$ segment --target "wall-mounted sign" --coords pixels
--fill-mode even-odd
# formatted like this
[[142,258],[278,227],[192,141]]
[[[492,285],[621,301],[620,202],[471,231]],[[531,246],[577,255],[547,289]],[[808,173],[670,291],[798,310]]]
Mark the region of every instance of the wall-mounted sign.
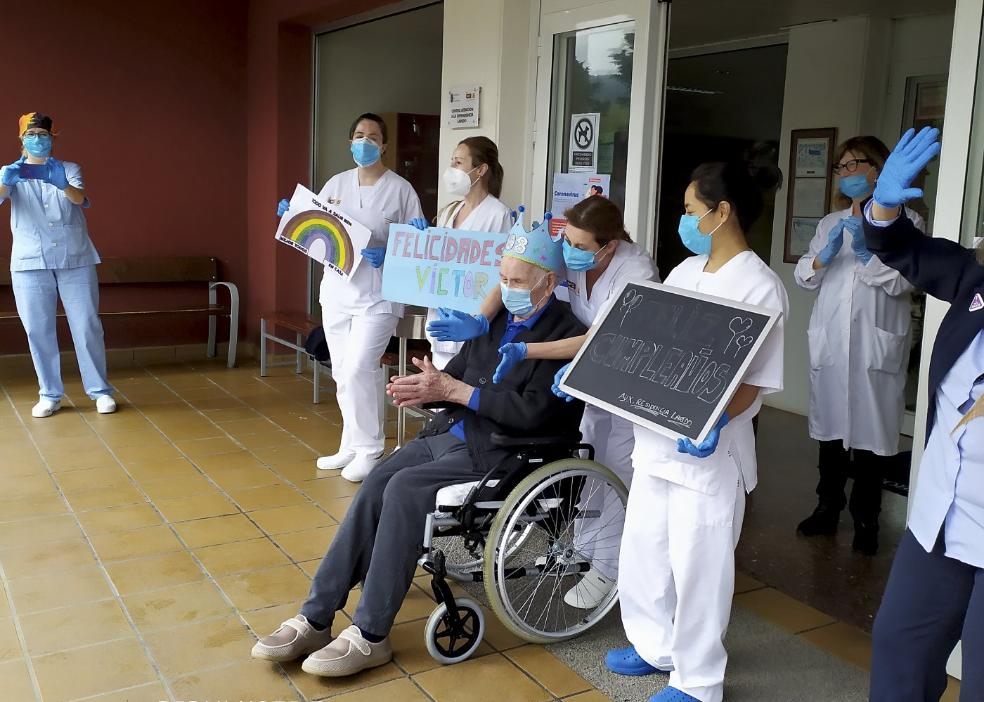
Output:
[[449,92],[449,111],[447,126],[453,129],[478,127],[480,118],[480,85],[451,88]]
[[569,161],[568,168],[569,172],[597,172],[598,141],[600,122],[600,113],[581,113],[571,115],[569,142]]

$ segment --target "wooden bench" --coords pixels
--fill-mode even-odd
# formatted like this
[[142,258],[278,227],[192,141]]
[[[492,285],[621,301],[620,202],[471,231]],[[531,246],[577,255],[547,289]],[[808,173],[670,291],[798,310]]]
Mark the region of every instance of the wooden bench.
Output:
[[[149,308],[101,310],[100,317],[146,316],[155,315],[191,315],[208,317],[208,357],[216,357],[216,326],[218,316],[229,317],[230,325],[227,365],[231,368],[235,366],[239,323],[239,293],[236,284],[218,279],[218,260],[211,257],[129,257],[104,259],[96,268],[100,285],[183,284],[206,283],[208,292],[207,302],[199,305],[182,305],[169,307],[162,304],[155,304]],[[11,286],[9,262],[0,262],[0,286]],[[230,302],[226,305],[218,304],[217,291],[219,287],[227,288]],[[0,313],[0,322],[20,319],[16,312]]]

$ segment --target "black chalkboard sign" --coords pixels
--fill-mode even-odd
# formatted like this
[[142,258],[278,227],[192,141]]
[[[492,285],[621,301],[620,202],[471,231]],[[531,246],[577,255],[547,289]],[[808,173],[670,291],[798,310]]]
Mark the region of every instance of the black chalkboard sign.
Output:
[[779,316],[779,312],[654,283],[630,281],[610,303],[594,326],[560,386],[571,395],[671,437],[687,437],[698,443],[706,437],[736,391],[747,368]]

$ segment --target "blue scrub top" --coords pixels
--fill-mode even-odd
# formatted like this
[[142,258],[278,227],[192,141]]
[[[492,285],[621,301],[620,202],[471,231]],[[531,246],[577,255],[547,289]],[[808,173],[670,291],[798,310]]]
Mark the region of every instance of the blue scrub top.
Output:
[[[10,264],[11,271],[76,268],[100,263],[100,259],[89,237],[83,209],[89,206],[88,198],[82,205],[74,205],[61,190],[46,182],[38,180],[23,180],[9,188],[9,194],[0,200],[10,199],[11,205],[11,229],[13,240]],[[69,185],[84,190],[81,168],[75,163],[63,162]]]

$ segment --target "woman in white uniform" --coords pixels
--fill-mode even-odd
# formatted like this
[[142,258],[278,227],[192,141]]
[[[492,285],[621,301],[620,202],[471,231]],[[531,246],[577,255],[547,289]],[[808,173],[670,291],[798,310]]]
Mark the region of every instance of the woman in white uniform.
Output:
[[781,317],[742,378],[742,382],[714,430],[700,446],[684,439],[677,441],[635,425],[634,473],[622,542],[618,583],[623,624],[631,647],[609,651],[605,664],[615,672],[632,676],[670,671],[670,685],[652,698],[653,702],[721,702],[727,655],[723,642],[730,616],[734,585],[734,553],[743,520],[746,494],[756,486],[757,474],[752,419],[761,407],[763,395],[781,390],[783,383],[783,319],[788,311],[788,299],[780,278],[748,246],[743,231],[754,222],[762,206],[761,196],[744,164],[707,163],[696,169],[685,195],[685,211],[678,230],[685,245],[696,254],[676,267],[665,281],[667,285],[780,311]]
[[[889,151],[876,137],[862,136],[849,139],[836,150],[833,170],[838,176],[843,209],[821,219],[808,252],[797,262],[795,280],[804,289],[818,291],[808,330],[811,384],[809,419],[810,436],[819,441],[818,505],[812,515],[799,524],[798,531],[807,536],[835,534],[841,512],[847,502],[844,489],[852,464],[854,479],[849,508],[855,524],[853,549],[872,556],[878,549],[878,523],[885,466],[898,451],[910,342],[911,284],[869,252],[865,245],[861,206],[869,198]],[[909,209],[906,215],[922,230],[922,218]]]
[[[438,214],[436,227],[479,232],[507,233],[512,226],[512,214],[509,208],[498,199],[501,194],[503,179],[503,170],[498,157],[498,148],[493,141],[483,136],[465,138],[459,143],[452,155],[450,166],[445,170],[442,179],[446,191],[455,199]],[[427,332],[427,337],[431,344],[433,364],[441,371],[459,351],[464,342],[440,341]],[[421,229],[427,229],[426,219],[421,218],[410,223]],[[433,321],[441,318],[440,311],[432,309],[428,314],[428,320]],[[490,292],[499,293],[497,287]]]
[[[422,216],[419,199],[409,182],[384,166],[380,159],[387,146],[387,129],[382,117],[367,112],[357,118],[350,129],[350,148],[357,167],[331,177],[318,194],[319,199],[335,205],[372,231],[370,243],[361,253],[364,259],[348,283],[332,273],[324,273],[320,289],[323,323],[343,426],[338,453],[317,459],[317,468],[325,470],[342,469],[342,477],[353,482],[361,482],[376,464],[384,449],[384,429],[382,421],[384,374],[379,362],[403,312],[403,306],[386,300],[381,295],[382,271],[390,222],[405,223]],[[286,211],[285,202],[281,202],[277,213]]]
[[[564,253],[571,308],[580,321],[590,327],[613,295],[617,295],[626,281],[660,281],[654,261],[642,248],[633,243],[624,228],[623,216],[617,205],[604,197],[590,196],[565,212]],[[578,540],[586,533],[581,547],[592,551],[593,566],[575,586],[565,594],[565,601],[571,606],[588,609],[596,607],[609,592],[617,577],[619,541],[622,523],[612,521],[612,515],[620,512],[621,506],[606,509],[600,495],[598,526],[579,522]],[[588,405],[585,410],[580,429],[584,440],[594,447],[597,460],[614,471],[628,488],[633,475],[631,458],[634,442],[632,424],[602,409]],[[502,359],[492,381],[497,383],[512,366],[526,359],[566,360],[574,357],[588,337],[584,335],[556,342],[527,344],[510,342],[499,349]],[[494,317],[502,298],[494,305],[490,299],[483,309],[488,316]]]

